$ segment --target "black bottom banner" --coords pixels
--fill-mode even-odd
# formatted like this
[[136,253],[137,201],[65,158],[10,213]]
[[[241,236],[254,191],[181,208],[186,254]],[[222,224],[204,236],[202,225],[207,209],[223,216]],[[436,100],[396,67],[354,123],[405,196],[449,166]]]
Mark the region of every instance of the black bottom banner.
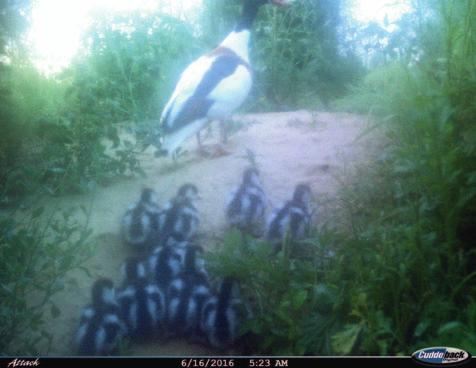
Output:
[[[284,357],[167,357],[101,357],[97,358],[77,357],[0,357],[0,368],[37,367],[85,367],[89,368],[98,367],[116,367],[139,368],[143,367],[212,368],[237,368],[304,367],[363,367],[367,368],[418,367],[425,366],[408,357]],[[473,358],[457,366],[466,367],[476,367],[476,360]],[[433,364],[430,366],[455,366],[450,364]]]

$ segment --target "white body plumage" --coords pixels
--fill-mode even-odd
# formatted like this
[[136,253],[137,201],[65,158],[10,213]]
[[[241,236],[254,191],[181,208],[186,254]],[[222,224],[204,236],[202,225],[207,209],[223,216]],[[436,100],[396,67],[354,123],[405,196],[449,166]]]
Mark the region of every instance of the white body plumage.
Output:
[[[260,7],[268,2],[277,5],[287,5],[290,1],[283,0],[244,0],[242,16],[235,28],[216,49],[193,62],[183,72],[170,99],[165,106],[160,121],[162,137],[161,148],[163,153],[174,156],[177,150],[184,140],[203,129],[212,119],[224,120],[244,102],[252,87],[253,74],[249,61],[249,53],[250,29]],[[223,144],[225,135],[223,130]]]
[[165,106],[161,118],[161,124],[164,135],[161,147],[169,154],[173,154],[183,141],[200,131],[213,119],[225,119],[242,104],[248,95],[252,85],[252,72],[249,66],[248,47],[250,35],[249,29],[238,32],[233,32],[213,51],[201,57],[189,65],[182,74],[170,99]]

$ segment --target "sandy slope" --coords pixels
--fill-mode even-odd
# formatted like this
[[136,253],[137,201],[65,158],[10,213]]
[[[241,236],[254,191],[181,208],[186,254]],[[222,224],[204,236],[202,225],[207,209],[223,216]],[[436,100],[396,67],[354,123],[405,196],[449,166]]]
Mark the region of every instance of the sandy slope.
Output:
[[[83,205],[92,206],[91,224],[97,244],[96,254],[87,266],[94,277],[107,276],[118,282],[120,264],[131,252],[122,244],[119,234],[120,218],[129,204],[137,199],[141,189],[146,186],[156,189],[162,202],[173,196],[181,183],[192,182],[197,185],[203,198],[199,206],[202,215],[201,230],[204,240],[202,246],[209,249],[218,244],[225,227],[223,215],[224,204],[230,190],[239,182],[242,172],[248,165],[245,155],[246,149],[251,150],[256,156],[264,187],[273,205],[277,206],[290,196],[295,185],[299,182],[307,182],[313,188],[318,209],[317,222],[323,221],[327,212],[331,210],[337,187],[335,178],[357,161],[365,160],[368,142],[356,139],[365,127],[364,118],[353,115],[299,111],[290,113],[274,113],[241,116],[234,119],[244,123],[244,127],[231,137],[227,148],[232,152],[228,156],[207,160],[195,154],[196,144],[194,138],[187,143],[188,154],[181,158],[178,167],[172,168],[170,160],[154,158],[152,149],[143,153],[142,162],[148,177],[119,182],[106,188],[100,188],[93,194],[60,198],[60,206]],[[70,341],[77,324],[82,306],[89,302],[90,286],[94,280],[80,273],[71,276],[77,279],[78,287],[71,285],[54,299],[62,310],[61,316],[48,322],[48,327],[56,335],[51,355],[70,354]],[[214,354],[205,348],[191,345],[178,341],[168,343],[133,347],[132,355],[183,355]],[[217,135],[209,141],[215,143]]]

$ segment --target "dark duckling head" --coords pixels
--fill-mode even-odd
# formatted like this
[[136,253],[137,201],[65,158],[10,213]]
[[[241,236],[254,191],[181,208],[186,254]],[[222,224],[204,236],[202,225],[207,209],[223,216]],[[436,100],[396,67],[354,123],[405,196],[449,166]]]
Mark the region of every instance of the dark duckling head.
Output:
[[125,281],[132,282],[146,279],[147,275],[146,272],[146,268],[143,262],[139,258],[135,258],[131,257],[131,258],[126,259],[122,266],[122,273]]
[[292,201],[293,204],[301,207],[308,207],[311,200],[311,191],[310,187],[306,184],[298,184],[295,189],[293,196]]
[[113,282],[109,279],[105,278],[101,278],[95,282],[92,288],[92,301],[93,305],[98,307],[109,304],[116,304],[115,297],[115,292]]

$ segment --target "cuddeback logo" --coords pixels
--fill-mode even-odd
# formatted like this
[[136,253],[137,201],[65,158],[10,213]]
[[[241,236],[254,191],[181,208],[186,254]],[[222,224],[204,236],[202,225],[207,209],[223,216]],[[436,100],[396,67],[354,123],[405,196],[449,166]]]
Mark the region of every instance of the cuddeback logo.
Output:
[[462,349],[447,347],[432,347],[419,350],[412,354],[412,358],[417,362],[424,365],[439,366],[448,366],[462,364],[469,361],[472,355]]

